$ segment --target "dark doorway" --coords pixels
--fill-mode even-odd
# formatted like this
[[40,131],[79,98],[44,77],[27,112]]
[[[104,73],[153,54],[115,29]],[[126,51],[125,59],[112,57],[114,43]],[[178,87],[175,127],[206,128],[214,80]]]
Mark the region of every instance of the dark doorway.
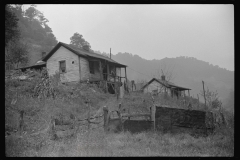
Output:
[[107,82],[108,92],[111,94],[115,94],[114,84],[108,83]]

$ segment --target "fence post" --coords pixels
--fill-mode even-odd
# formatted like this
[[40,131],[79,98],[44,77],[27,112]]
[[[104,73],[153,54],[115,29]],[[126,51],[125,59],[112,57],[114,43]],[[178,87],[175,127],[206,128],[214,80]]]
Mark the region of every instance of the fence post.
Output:
[[120,110],[121,112],[121,106],[122,108],[121,103],[119,103],[119,108],[118,113],[117,111],[120,121],[121,125],[121,129],[123,132],[123,125],[121,113]]
[[104,131],[107,131],[108,121],[108,110],[107,106],[105,106],[103,107],[104,117]]
[[198,108],[200,103],[199,100],[199,95],[197,93],[198,101]]
[[205,107],[207,110],[206,101],[205,92],[204,85],[204,81],[202,81],[203,86],[203,90],[205,103]]
[[24,110],[22,110],[21,109],[20,114],[19,127],[20,135],[22,135],[24,124],[24,118],[23,120],[24,116]]
[[155,118],[156,106],[154,105],[150,107],[152,108],[150,109],[151,111],[150,115],[151,113],[151,121],[153,121],[153,129],[155,132]]
[[90,118],[91,114],[90,116],[91,108],[91,104],[90,106],[89,101],[88,98],[86,102],[88,107],[89,107],[88,118],[88,129],[87,142],[87,156],[89,156],[89,142],[90,128]]

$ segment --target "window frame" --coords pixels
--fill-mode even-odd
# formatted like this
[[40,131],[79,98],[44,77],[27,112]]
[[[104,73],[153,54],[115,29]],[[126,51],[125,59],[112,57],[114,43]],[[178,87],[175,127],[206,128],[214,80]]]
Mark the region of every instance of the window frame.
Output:
[[[66,73],[66,60],[63,60],[59,61],[59,72],[62,73]],[[65,70],[63,71],[61,67],[61,63],[65,62],[63,63],[65,63]]]

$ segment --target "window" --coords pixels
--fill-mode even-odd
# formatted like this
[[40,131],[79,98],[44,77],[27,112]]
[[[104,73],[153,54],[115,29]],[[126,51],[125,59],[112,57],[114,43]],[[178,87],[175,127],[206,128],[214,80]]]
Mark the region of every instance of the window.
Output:
[[66,61],[64,60],[65,61],[60,61],[59,64],[59,72],[61,73],[65,73],[66,71]]
[[94,74],[94,62],[93,61],[89,61],[89,65],[90,73],[93,74]]

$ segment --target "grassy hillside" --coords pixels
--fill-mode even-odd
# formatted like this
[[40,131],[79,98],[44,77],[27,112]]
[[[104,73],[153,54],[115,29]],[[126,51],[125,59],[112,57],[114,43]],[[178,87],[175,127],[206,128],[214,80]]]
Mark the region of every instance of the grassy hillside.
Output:
[[[61,119],[67,120],[72,117],[75,117],[77,121],[86,118],[88,113],[88,107],[85,102],[90,100],[91,108],[91,116],[102,113],[102,106],[114,107],[118,106],[118,102],[122,102],[123,110],[128,110],[132,113],[149,112],[149,108],[152,104],[150,96],[139,93],[126,94],[122,100],[118,101],[114,95],[104,93],[101,89],[94,85],[88,84],[70,84],[64,85],[58,83],[58,77],[52,77],[50,85],[38,76],[34,76],[33,80],[23,81],[5,79],[5,155],[9,157],[24,156],[50,157],[91,156],[225,156],[229,157],[234,155],[234,141],[233,114],[226,114],[227,121],[227,125],[219,127],[214,134],[207,137],[196,137],[187,132],[185,133],[181,131],[175,132],[152,132],[152,131],[133,134],[126,132],[116,134],[112,133],[106,134],[103,130],[102,118],[97,119],[101,124],[91,124],[89,131],[86,124],[80,122],[75,124],[79,128],[73,135],[61,138],[53,138],[50,125],[51,119],[54,117],[60,120]],[[159,96],[155,99],[155,103],[177,107],[184,107],[177,101]],[[55,98],[47,97],[43,96],[49,88],[53,88],[55,93]],[[23,122],[23,130],[19,131],[20,115],[20,111],[24,111]],[[43,84],[44,91],[40,86],[40,90],[33,89],[39,84]]]

